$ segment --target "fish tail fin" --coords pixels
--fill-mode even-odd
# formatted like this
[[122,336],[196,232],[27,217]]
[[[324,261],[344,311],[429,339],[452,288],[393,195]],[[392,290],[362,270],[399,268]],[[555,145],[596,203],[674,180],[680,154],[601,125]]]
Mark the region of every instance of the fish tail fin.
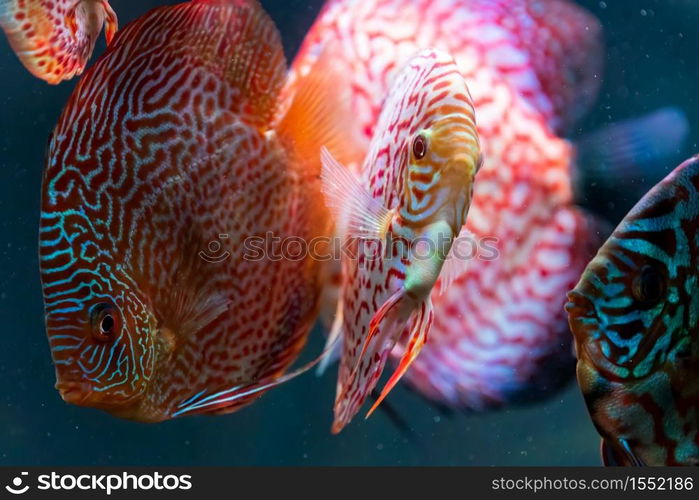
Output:
[[387,357],[393,346],[405,329],[414,305],[406,296],[404,290],[400,289],[391,296],[375,314],[369,325],[369,330],[362,346],[361,352],[354,360],[354,364],[347,367],[346,376],[341,375],[338,393],[336,398],[334,412],[335,416],[332,428],[332,433],[337,434],[349,423],[376,385],[383,369]]
[[281,105],[276,121],[276,128],[282,140],[286,142],[297,157],[307,165],[311,174],[317,177],[321,172],[320,150],[322,146],[326,147],[340,163],[356,169],[363,159],[368,145],[366,140],[347,126],[347,118],[351,113],[351,95],[343,81],[345,77],[337,67],[328,50],[323,50],[312,70],[300,75],[294,74],[282,92]]
[[620,185],[632,189],[636,185],[640,195],[666,175],[665,166],[680,155],[689,134],[689,123],[686,114],[680,109],[673,107],[665,107],[638,118],[611,124],[576,141],[577,146],[576,195],[584,196],[584,191],[590,187],[613,188]]
[[431,300],[428,298],[422,302],[417,310],[413,312],[412,316],[411,325],[406,348],[398,366],[384,387],[374,404],[368,412],[365,418],[369,418],[372,414],[402,377],[416,358],[427,341],[427,336],[433,320],[433,309]]

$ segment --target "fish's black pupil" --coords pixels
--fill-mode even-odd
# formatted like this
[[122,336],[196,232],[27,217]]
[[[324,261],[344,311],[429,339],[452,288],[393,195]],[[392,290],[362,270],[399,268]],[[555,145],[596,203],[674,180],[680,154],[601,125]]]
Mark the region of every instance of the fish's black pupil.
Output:
[[426,138],[422,135],[417,135],[413,142],[413,154],[416,159],[422,159],[426,155],[427,151],[427,142]]
[[115,335],[118,331],[119,327],[118,323],[119,317],[114,315],[118,312],[111,303],[98,303],[91,310],[91,321],[93,336],[97,342],[110,342],[114,340]]
[[111,334],[114,328],[114,321],[113,317],[109,314],[106,314],[103,318],[101,324],[101,330],[103,334],[107,334],[107,335]]
[[641,270],[634,284],[633,290],[634,298],[638,301],[645,305],[651,305],[657,303],[662,297],[664,293],[664,280],[661,273],[651,266],[644,266]]

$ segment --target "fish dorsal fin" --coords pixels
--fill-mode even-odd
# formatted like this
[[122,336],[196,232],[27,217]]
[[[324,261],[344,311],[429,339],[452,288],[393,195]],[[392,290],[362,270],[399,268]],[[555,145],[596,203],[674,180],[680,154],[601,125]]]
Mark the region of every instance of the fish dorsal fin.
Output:
[[292,74],[283,92],[282,104],[277,119],[277,130],[280,136],[290,147],[297,157],[310,164],[310,171],[317,175],[321,169],[319,154],[321,146],[326,147],[341,164],[356,169],[360,166],[368,148],[368,141],[352,126],[348,126],[348,120],[352,115],[350,90],[344,81],[346,77],[332,58],[333,51],[326,46],[315,63],[305,74]]
[[[118,34],[112,46],[113,50],[143,39],[144,33],[149,31],[151,50],[154,56],[161,54],[171,71],[175,71],[186,63],[186,67],[204,69],[212,78],[203,78],[193,72],[193,91],[201,94],[202,98],[210,99],[212,106],[220,106],[220,93],[217,87],[221,81],[236,91],[224,103],[230,111],[243,118],[246,123],[261,129],[267,129],[276,112],[280,93],[286,74],[286,62],[279,32],[271,19],[256,0],[196,0],[191,2],[157,8],[130,24]],[[158,30],[150,30],[154,26],[158,26]]]

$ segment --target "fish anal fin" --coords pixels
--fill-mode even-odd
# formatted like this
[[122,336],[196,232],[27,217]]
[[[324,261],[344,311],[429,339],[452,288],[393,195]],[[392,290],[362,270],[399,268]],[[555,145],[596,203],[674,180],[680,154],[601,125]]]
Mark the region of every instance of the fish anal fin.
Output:
[[406,372],[412,363],[416,358],[427,341],[427,336],[433,320],[433,310],[431,300],[428,298],[421,303],[418,309],[413,312],[411,320],[411,326],[407,341],[406,349],[400,361],[398,366],[380,393],[374,404],[368,412],[365,418],[369,418]]
[[285,374],[273,374],[248,383],[242,383],[220,391],[210,391],[204,390],[180,403],[171,416],[175,417],[199,414],[223,414],[232,412],[239,408],[252,402],[264,392],[290,381],[304,374],[316,366],[335,349],[335,344],[330,344],[325,347],[321,354],[311,361]]
[[384,239],[394,213],[372,197],[371,193],[362,185],[357,177],[348,169],[337,161],[327,148],[322,147],[320,154],[322,164],[321,181],[322,191],[325,196],[326,203],[334,218],[337,231],[344,236],[380,240]]
[[319,363],[316,373],[318,376],[322,376],[329,366],[331,364],[337,360],[341,355],[343,323],[343,300],[338,300],[337,305],[336,314],[326,342],[326,348],[331,345],[335,346],[333,350]]

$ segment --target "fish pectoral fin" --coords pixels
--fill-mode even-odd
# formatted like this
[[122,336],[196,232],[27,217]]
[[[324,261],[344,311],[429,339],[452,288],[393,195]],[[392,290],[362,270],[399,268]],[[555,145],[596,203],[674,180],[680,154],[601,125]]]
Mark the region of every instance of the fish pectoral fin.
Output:
[[179,303],[181,308],[175,313],[179,321],[175,320],[175,324],[179,324],[181,332],[186,336],[193,335],[202,330],[223,314],[228,310],[232,301],[223,295],[215,293],[209,295],[201,293],[190,298],[183,294],[182,299]]
[[411,315],[410,330],[405,351],[398,366],[384,387],[381,393],[365,417],[368,419],[402,377],[416,358],[427,341],[427,336],[433,320],[433,308],[430,298],[426,298],[420,305]]
[[325,348],[318,357],[296,369],[285,374],[263,377],[256,381],[239,384],[217,392],[204,390],[181,402],[171,416],[173,418],[183,416],[199,414],[217,414],[228,413],[251,402],[260,394],[294,379],[312,369],[335,349],[335,344],[331,344]]
[[110,5],[108,0],[103,0],[101,2],[104,12],[105,38],[108,45],[110,44],[114,37],[118,29],[118,20],[117,16],[115,12]]
[[322,376],[329,366],[340,358],[341,354],[342,342],[343,320],[343,301],[338,299],[336,314],[326,342],[326,350],[331,346],[334,346],[327,356],[322,359],[318,365],[316,372],[317,376]]
[[[448,253],[439,276],[439,295],[443,294],[454,281],[465,272],[468,267],[470,258],[473,258],[472,245],[476,240],[472,232],[463,227],[458,236],[454,241]],[[468,253],[465,253],[461,245],[468,242],[469,248]]]
[[374,199],[369,191],[364,187],[352,172],[336,161],[327,148],[321,147],[321,161],[323,166],[321,174],[322,190],[325,196],[327,205],[333,215],[338,232],[344,236],[383,240],[393,217],[393,212]]

